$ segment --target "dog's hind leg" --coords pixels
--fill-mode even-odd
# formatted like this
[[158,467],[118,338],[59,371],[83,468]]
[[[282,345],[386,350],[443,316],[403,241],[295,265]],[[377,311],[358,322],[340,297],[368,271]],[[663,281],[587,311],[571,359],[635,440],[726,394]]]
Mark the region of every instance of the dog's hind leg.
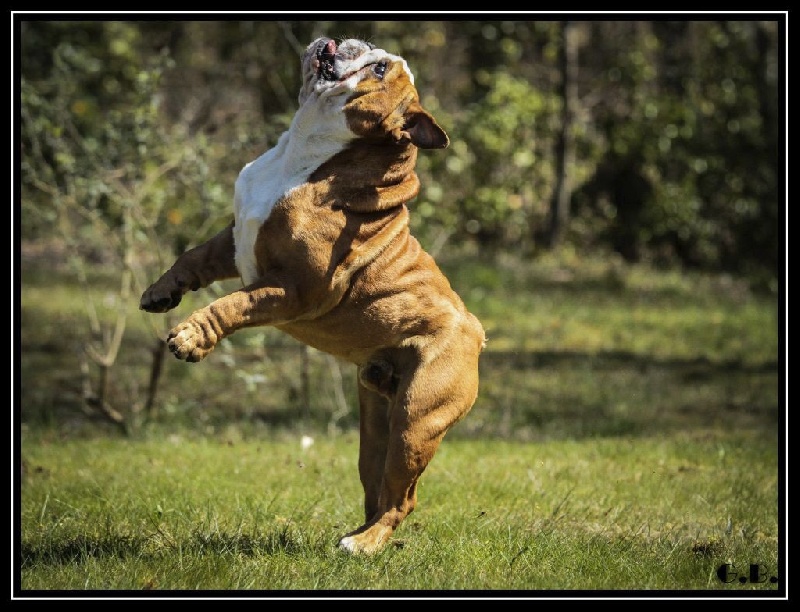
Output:
[[377,514],[389,439],[389,400],[376,390],[369,388],[359,381],[360,426],[359,473],[364,492],[365,522]]
[[375,356],[358,369],[358,386],[360,410],[360,436],[359,473],[365,496],[364,504],[365,512],[365,520],[369,520],[378,510],[378,501],[382,485],[389,435],[389,407],[396,394],[398,381],[393,364],[385,358]]
[[[365,492],[366,523],[339,540],[339,547],[354,553],[372,553],[382,549],[401,522],[416,508],[418,480],[433,457],[449,428],[469,411],[477,395],[477,351],[473,370],[469,366],[465,371],[475,371],[475,377],[463,376],[463,371],[452,368],[452,355],[445,359],[443,355],[423,364],[421,358],[415,357],[412,364],[393,363],[399,382],[394,397],[388,401],[383,395],[359,382],[359,395],[361,406],[361,438],[359,469]],[[471,358],[466,354],[463,360],[467,362]]]

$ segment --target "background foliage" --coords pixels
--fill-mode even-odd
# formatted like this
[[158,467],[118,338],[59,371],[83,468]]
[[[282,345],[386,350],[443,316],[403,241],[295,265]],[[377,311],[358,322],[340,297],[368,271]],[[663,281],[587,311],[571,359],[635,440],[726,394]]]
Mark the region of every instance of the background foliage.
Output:
[[[91,217],[115,232],[122,223],[133,223],[131,237],[147,253],[154,243],[151,228],[170,231],[173,254],[207,237],[228,219],[231,186],[240,168],[274,143],[296,107],[299,54],[318,35],[363,37],[406,57],[416,75],[423,101],[453,138],[449,152],[419,158],[424,189],[415,205],[415,231],[427,244],[478,242],[484,249],[513,249],[534,258],[550,245],[548,221],[555,182],[555,144],[562,129],[574,151],[569,165],[571,214],[563,243],[580,251],[616,251],[627,260],[745,274],[761,288],[777,290],[783,208],[780,145],[781,25],[778,20],[717,21],[601,20],[570,22],[574,34],[566,39],[564,22],[548,20],[514,21],[43,21],[27,19],[20,23],[22,94],[22,231],[30,239],[58,225],[63,236],[111,257],[105,235],[98,241],[70,224],[70,216]],[[565,72],[558,53],[569,43],[575,84],[572,121],[566,126],[559,115],[564,102],[559,87]],[[125,207],[138,206],[135,220],[122,214]]]

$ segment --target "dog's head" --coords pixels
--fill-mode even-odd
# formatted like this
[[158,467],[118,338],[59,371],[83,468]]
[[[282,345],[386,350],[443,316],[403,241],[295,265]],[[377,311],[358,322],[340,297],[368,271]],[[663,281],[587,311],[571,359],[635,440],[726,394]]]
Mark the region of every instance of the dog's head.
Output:
[[425,149],[445,148],[449,143],[448,137],[429,112],[421,106],[412,74],[403,58],[389,53],[367,42],[355,39],[344,39],[338,46],[334,40],[322,36],[308,46],[302,59],[303,82],[298,97],[301,107],[310,102],[317,102],[341,111],[345,114],[348,129],[358,138],[390,140],[399,144],[410,143]]

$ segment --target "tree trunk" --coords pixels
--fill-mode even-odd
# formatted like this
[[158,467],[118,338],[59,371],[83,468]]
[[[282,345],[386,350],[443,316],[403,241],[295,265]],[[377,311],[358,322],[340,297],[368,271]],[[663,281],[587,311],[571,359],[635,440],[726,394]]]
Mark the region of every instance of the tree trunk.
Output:
[[556,181],[550,207],[549,226],[546,238],[548,248],[557,248],[561,242],[570,217],[570,200],[572,192],[571,167],[573,163],[574,149],[571,136],[573,115],[577,96],[577,40],[575,34],[575,23],[564,20],[561,24],[561,43],[559,49],[559,69],[561,76],[559,91],[562,101],[561,125],[557,135],[554,152],[556,173]]

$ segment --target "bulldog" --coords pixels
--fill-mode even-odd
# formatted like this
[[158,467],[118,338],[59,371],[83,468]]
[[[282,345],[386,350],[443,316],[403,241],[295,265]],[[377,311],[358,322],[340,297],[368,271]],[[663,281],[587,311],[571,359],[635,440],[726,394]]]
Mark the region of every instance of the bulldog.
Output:
[[356,365],[360,419],[359,475],[364,491],[365,523],[341,537],[337,546],[352,553],[378,552],[417,504],[417,484],[448,430],[468,413],[477,398],[479,357],[486,340],[480,321],[469,312],[434,261],[409,231],[409,206],[421,186],[415,170],[418,149],[443,149],[450,143],[447,134],[421,105],[407,61],[361,40],[347,39],[338,44],[325,36],[309,44],[302,58],[302,82],[297,113],[275,146],[244,167],[235,182],[233,220],[224,230],[181,256],[141,297],[140,309],[158,314],[177,307],[186,291],[202,289],[216,280],[241,277],[242,287],[197,310],[170,331],[165,342],[177,358],[193,363],[204,359],[222,339],[244,328],[270,325],[311,346]]

